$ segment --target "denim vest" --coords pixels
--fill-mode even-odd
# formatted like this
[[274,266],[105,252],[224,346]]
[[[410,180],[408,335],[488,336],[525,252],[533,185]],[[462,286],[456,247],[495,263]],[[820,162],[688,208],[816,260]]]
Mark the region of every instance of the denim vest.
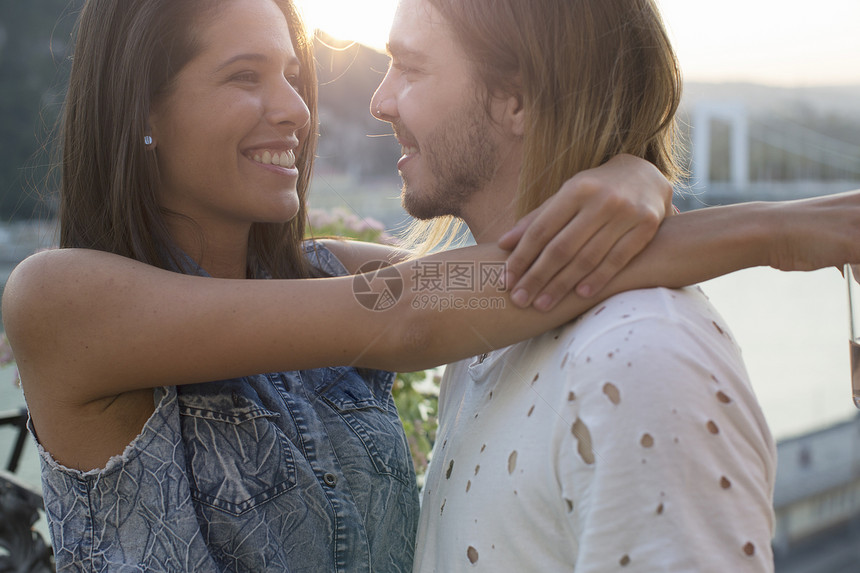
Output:
[[[340,367],[267,374],[200,384],[154,389],[155,412],[122,455],[113,457],[103,469],[82,472],[61,466],[40,446],[43,490],[58,571],[161,571],[394,572],[411,570],[418,513],[417,487],[408,445],[391,395],[392,373]],[[311,256],[318,267],[335,276],[347,272],[330,252],[319,247]]]

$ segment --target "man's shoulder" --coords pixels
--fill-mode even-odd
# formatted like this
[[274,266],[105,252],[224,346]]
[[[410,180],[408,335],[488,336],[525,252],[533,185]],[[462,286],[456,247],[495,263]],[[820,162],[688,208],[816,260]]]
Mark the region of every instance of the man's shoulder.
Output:
[[682,289],[652,288],[628,291],[617,294],[600,303],[576,319],[557,329],[541,336],[542,339],[551,339],[561,346],[574,346],[599,337],[621,335],[634,324],[640,329],[658,325],[671,327],[691,323],[708,324],[716,320],[723,321],[699,287],[689,287]]
[[540,370],[567,379],[569,383],[581,384],[593,378],[615,376],[620,379],[649,377],[656,371],[678,371],[682,363],[708,364],[725,373],[730,371],[733,377],[740,377],[744,370],[740,351],[728,326],[700,289],[694,287],[683,289],[656,288],[625,292],[607,299],[575,321],[531,340],[521,352],[527,363]]

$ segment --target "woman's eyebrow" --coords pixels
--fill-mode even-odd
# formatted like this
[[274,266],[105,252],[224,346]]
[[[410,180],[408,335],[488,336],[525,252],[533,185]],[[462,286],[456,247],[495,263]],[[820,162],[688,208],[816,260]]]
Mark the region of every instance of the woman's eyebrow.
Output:
[[[271,60],[267,55],[260,53],[242,53],[229,58],[218,66],[215,71],[220,71],[239,61],[250,61],[266,63]],[[287,63],[289,65],[301,65],[297,57],[292,56]]]

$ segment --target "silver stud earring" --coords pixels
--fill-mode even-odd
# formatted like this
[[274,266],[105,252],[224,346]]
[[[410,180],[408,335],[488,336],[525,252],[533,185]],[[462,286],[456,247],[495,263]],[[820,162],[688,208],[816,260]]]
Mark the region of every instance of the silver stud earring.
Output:
[[153,141],[153,139],[150,135],[146,135],[145,137],[144,135],[144,143],[147,147],[148,146],[152,145]]

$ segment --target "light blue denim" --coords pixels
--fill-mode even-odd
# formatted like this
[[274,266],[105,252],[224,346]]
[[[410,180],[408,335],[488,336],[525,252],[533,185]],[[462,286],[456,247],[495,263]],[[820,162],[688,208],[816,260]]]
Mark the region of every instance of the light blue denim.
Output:
[[[103,469],[83,472],[59,466],[41,447],[43,489],[58,571],[165,572],[197,571],[288,572],[395,572],[411,570],[418,513],[418,494],[408,445],[391,395],[393,373],[339,367],[251,376],[201,384],[154,389],[156,409],[138,437]],[[346,272],[330,252],[320,248],[315,255],[317,265],[335,276]],[[289,310],[273,314],[289,321]]]

